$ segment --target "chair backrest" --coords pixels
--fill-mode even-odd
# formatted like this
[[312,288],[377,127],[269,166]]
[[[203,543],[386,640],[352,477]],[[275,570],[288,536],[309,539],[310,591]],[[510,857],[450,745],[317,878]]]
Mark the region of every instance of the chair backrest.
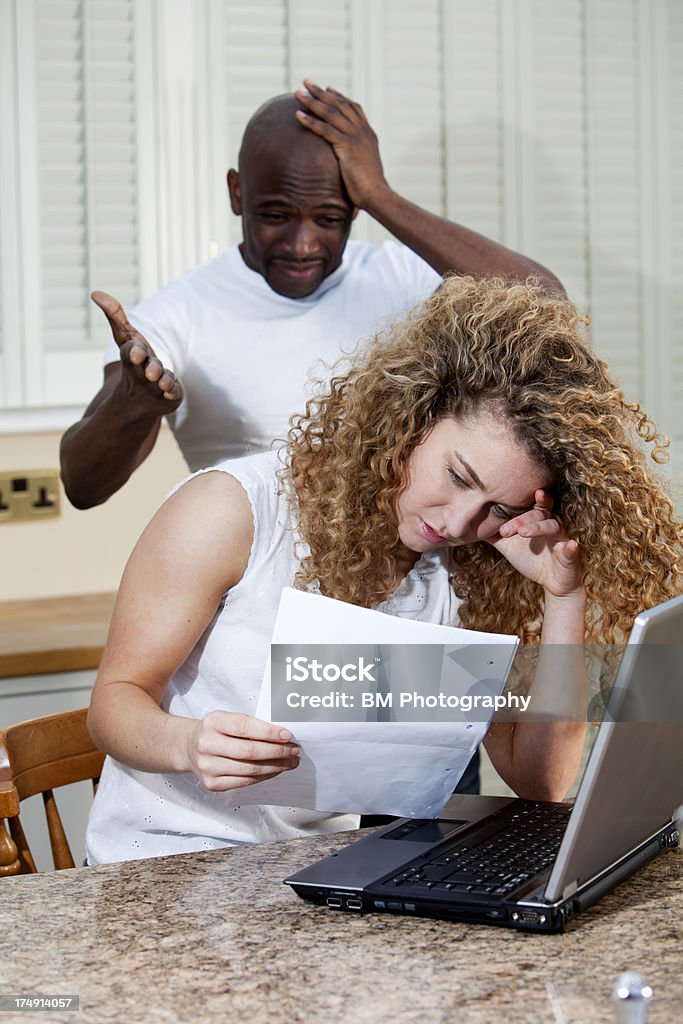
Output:
[[28,720],[0,730],[0,876],[34,873],[37,869],[20,821],[20,802],[33,795],[42,794],[54,865],[56,869],[70,868],[75,866],[53,793],[55,788],[90,779],[95,792],[105,755],[95,747],[86,729],[87,708],[49,716]]

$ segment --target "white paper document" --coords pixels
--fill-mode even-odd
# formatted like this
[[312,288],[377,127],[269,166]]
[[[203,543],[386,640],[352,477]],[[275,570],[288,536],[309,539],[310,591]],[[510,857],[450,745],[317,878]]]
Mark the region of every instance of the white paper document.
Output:
[[[241,804],[269,804],[314,809],[325,812],[392,815],[429,818],[438,816],[487,730],[491,712],[479,710],[473,720],[464,713],[459,721],[411,721],[409,708],[395,715],[399,720],[349,720],[357,711],[338,721],[294,721],[279,717],[275,720],[288,727],[301,747],[300,766],[269,781],[239,790]],[[399,675],[406,675],[405,690],[412,691],[411,683],[421,679],[421,665],[438,650],[439,665],[445,665],[437,688],[443,692],[501,694],[519,640],[513,636],[477,632],[396,617],[287,587],[282,594],[272,640],[273,645],[365,645],[372,650],[387,650],[386,645],[401,645]],[[271,662],[269,658],[255,716],[271,722]],[[421,653],[417,645],[435,645]]]

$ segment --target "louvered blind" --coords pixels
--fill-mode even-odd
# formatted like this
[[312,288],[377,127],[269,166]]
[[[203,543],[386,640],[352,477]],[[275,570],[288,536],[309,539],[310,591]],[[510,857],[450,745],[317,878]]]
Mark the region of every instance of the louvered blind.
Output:
[[642,353],[641,349],[642,297],[640,278],[639,175],[638,70],[635,3],[630,0],[586,0],[587,64],[587,151],[589,194],[590,270],[590,306],[594,339],[601,352],[618,372],[622,384],[631,395],[642,393]]
[[[2,252],[0,249],[0,366],[3,366],[6,358],[6,354],[4,338],[3,323],[3,300],[2,287],[3,273]],[[3,224],[1,210],[0,213],[0,238],[2,235]],[[6,401],[6,397],[0,392],[0,401]],[[3,388],[2,382],[0,382],[0,388]]]
[[587,203],[585,170],[586,150],[584,129],[585,115],[585,84],[583,70],[583,3],[579,0],[565,0],[560,4],[534,0],[532,7],[533,36],[529,88],[533,101],[533,121],[531,137],[525,141],[529,151],[525,173],[532,176],[533,257],[554,270],[574,300],[585,306],[588,298],[587,227]]
[[668,42],[666,54],[667,83],[666,96],[670,113],[668,138],[671,181],[669,193],[671,206],[669,213],[669,233],[671,256],[671,270],[667,285],[667,305],[670,311],[671,348],[673,363],[671,370],[666,365],[660,370],[670,382],[669,430],[673,434],[675,457],[674,468],[683,480],[683,387],[683,99],[683,5],[677,0],[668,0],[666,32]]
[[[225,111],[230,165],[236,167],[239,147],[244,128],[249,118],[258,106],[270,97],[286,91],[288,75],[287,46],[287,10],[282,0],[225,0],[225,80],[226,96]],[[233,243],[241,239],[240,222],[229,216],[228,237]]]
[[50,351],[102,346],[108,330],[96,310],[92,314],[88,293],[94,287],[106,288],[128,305],[136,300],[138,288],[136,207],[135,100],[131,0],[35,0],[36,105],[39,181],[41,294],[44,350]]
[[[20,192],[22,177],[18,148],[20,119],[18,100],[18,72],[21,61],[17,45],[16,14],[14,0],[0,0],[0,137],[2,141],[0,148],[0,409],[22,407],[24,399],[22,358],[24,338],[22,332],[25,319],[24,294],[21,269],[22,259],[20,212]],[[30,301],[34,301],[34,290],[29,290]]]
[[347,95],[351,90],[350,67],[351,56],[350,17],[350,0],[328,0],[323,5],[317,0],[290,0],[287,4],[288,40],[289,53],[288,64],[288,89],[299,87],[303,78],[307,77],[323,87],[330,85]]
[[[236,165],[239,146],[246,122],[261,103],[272,97],[299,87],[304,76],[324,86],[329,84],[343,92],[349,87],[350,27],[349,0],[330,0],[322,5],[314,0],[226,0],[224,4],[226,117],[230,165]],[[241,237],[239,223],[232,218],[228,236],[235,242]]]
[[503,179],[500,99],[502,92],[500,50],[500,26],[497,0],[481,0],[476,4],[463,0],[453,0],[444,6],[444,27],[442,45],[445,135],[445,215],[496,240],[503,241]]
[[[238,145],[246,122],[257,107],[268,98],[286,91],[288,74],[287,49],[287,10],[282,0],[226,0],[226,48],[228,111],[231,139]],[[235,149],[233,160],[238,156]]]
[[392,187],[418,204],[437,214],[444,211],[443,101],[441,55],[442,24],[441,5],[437,0],[424,0],[418,6],[411,0],[384,0],[384,28],[381,46],[384,69],[383,122],[380,142],[388,180]]

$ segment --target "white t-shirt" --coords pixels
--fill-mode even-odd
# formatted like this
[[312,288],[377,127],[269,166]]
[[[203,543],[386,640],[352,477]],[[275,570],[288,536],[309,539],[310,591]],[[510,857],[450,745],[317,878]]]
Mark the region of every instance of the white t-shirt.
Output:
[[[289,505],[277,478],[278,452],[270,452],[232,460],[217,467],[240,480],[249,498],[254,516],[254,537],[247,568],[241,581],[228,592],[202,637],[166,687],[161,707],[173,714],[198,719],[216,709],[254,714],[257,706],[282,587],[291,586],[303,551],[290,520]],[[264,842],[355,828],[359,822],[356,814],[330,815],[302,808],[264,805],[240,805],[240,791],[217,793],[206,790],[192,773],[163,774],[137,771],[107,756],[90,816],[86,840],[88,863],[93,864],[209,849],[250,842]],[[457,600],[451,588],[445,552],[438,550],[426,553],[378,609],[392,615],[442,624],[457,623]]]
[[[170,283],[153,296],[140,302],[129,314],[130,322],[144,335],[166,367],[172,369],[185,387],[184,401],[169,421],[181,450],[191,470],[212,466],[224,459],[267,448],[273,437],[284,438],[291,414],[304,411],[310,369],[326,380],[331,376],[319,360],[328,366],[393,320],[399,318],[438,287],[442,278],[409,248],[392,241],[379,247],[351,240],[345,248],[342,265],[308,298],[290,299],[275,293],[260,274],[247,268],[236,245]],[[105,363],[117,362],[120,354],[112,339],[106,350]]]

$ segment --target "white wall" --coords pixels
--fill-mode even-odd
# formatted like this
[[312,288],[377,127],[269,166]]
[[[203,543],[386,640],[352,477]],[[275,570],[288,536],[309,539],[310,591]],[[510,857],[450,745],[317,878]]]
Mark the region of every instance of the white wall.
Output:
[[[0,525],[0,578],[2,582],[0,601],[96,593],[116,590],[128,555],[147,522],[173,485],[189,473],[169,430],[164,429],[149,459],[127,485],[104,505],[85,512],[70,507],[62,491],[62,514],[59,518],[42,521],[7,522]],[[52,433],[5,436],[1,439],[2,469],[14,470],[58,468],[59,433]]]

